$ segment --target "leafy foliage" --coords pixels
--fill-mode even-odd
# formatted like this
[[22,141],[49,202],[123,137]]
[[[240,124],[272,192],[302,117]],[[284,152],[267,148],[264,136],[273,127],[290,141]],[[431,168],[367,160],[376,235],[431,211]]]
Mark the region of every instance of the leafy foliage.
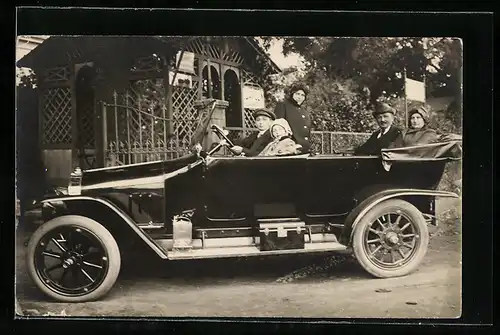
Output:
[[[462,76],[461,72],[462,62],[462,47],[460,39],[448,38],[370,37],[362,38],[308,37],[279,37],[283,42],[283,50],[285,55],[293,52],[301,55],[306,61],[306,74],[303,78],[312,85],[308,105],[315,107],[315,118],[317,129],[335,130],[338,126],[344,130],[367,130],[371,127],[363,117],[368,115],[366,110],[361,110],[380,100],[392,100],[400,98],[403,94],[404,82],[404,69],[409,79],[426,80],[427,96],[455,96],[455,102],[446,112],[446,120],[454,124],[448,127],[461,132],[461,100]],[[270,47],[273,37],[263,37],[264,46]],[[322,91],[327,92],[332,98],[326,100]],[[335,105],[326,109],[322,108],[326,103]],[[369,92],[369,103],[366,102],[366,92]],[[348,121],[347,115],[354,117],[353,121]],[[316,88],[316,86],[328,87],[328,89]],[[335,111],[334,116],[326,111]],[[343,90],[334,89],[343,86]]]
[[34,72],[30,69],[26,69],[16,68],[16,86],[26,88],[36,88],[37,84],[36,76]]
[[363,132],[373,130],[376,124],[368,107],[369,103],[368,97],[359,92],[359,87],[353,80],[347,79],[341,79],[333,80],[324,75],[316,73],[313,80],[304,108],[311,114],[315,130]]

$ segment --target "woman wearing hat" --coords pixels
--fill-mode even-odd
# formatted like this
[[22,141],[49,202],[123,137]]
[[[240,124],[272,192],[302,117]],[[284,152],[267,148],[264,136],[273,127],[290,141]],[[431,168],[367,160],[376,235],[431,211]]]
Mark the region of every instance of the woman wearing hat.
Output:
[[402,131],[396,139],[390,146],[391,148],[400,147],[406,147],[421,144],[427,144],[432,143],[437,141],[438,135],[435,130],[428,127],[429,113],[427,109],[423,106],[413,109],[409,113],[409,128]]
[[254,132],[250,135],[242,140],[237,142],[237,145],[230,148],[233,153],[237,155],[244,153],[245,156],[257,156],[273,139],[269,131],[270,124],[277,118],[273,112],[266,109],[257,109],[254,113],[255,120],[257,129],[260,131]]
[[295,141],[302,146],[302,152],[304,153],[309,152],[310,148],[311,118],[305,109],[301,107],[306,99],[308,91],[307,87],[300,83],[296,83],[289,88],[287,98],[283,101],[277,104],[274,111],[276,118],[281,118],[286,120],[290,125]]
[[396,110],[386,103],[382,103],[377,105],[373,114],[380,129],[374,132],[366,142],[354,150],[356,155],[377,155],[381,154],[381,149],[387,148],[394,142],[401,132],[401,129],[393,125]]

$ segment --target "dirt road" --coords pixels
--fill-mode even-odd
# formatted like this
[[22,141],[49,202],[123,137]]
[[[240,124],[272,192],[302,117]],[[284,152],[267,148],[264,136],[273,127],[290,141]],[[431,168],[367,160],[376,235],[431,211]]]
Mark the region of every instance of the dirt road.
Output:
[[234,317],[319,317],[323,318],[342,317],[455,318],[461,315],[461,236],[455,226],[451,227],[432,237],[428,254],[417,272],[405,277],[389,279],[372,279],[354,261],[347,261],[328,270],[286,283],[279,283],[277,279],[304,265],[321,261],[324,257],[308,255],[239,260],[235,259],[182,262],[153,262],[137,261],[127,264],[110,294],[100,301],[80,304],[51,303],[35,288],[25,273],[23,260],[25,247],[18,248],[17,261],[17,289],[18,301],[24,315],[43,315],[49,313],[73,316],[165,316]]

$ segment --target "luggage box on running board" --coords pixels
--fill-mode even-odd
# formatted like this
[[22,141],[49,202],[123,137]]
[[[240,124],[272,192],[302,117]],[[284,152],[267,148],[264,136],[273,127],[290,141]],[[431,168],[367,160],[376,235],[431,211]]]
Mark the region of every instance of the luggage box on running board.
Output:
[[304,249],[304,239],[305,223],[299,219],[295,218],[291,218],[289,219],[262,219],[258,220],[259,225],[260,247],[261,251],[281,250],[300,249]]

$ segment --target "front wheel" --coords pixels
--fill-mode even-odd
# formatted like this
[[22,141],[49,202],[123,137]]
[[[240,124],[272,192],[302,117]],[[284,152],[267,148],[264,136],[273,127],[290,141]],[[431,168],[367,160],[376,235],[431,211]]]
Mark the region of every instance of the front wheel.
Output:
[[29,242],[27,250],[27,266],[30,277],[39,289],[51,298],[63,302],[80,302],[96,300],[105,295],[113,286],[118,276],[121,265],[121,257],[117,243],[109,231],[99,223],[89,218],[73,215],[68,215],[55,218],[44,224],[34,232]]
[[368,272],[376,277],[383,278],[403,276],[413,272],[419,265],[426,253],[429,241],[429,235],[426,221],[421,212],[413,205],[406,201],[398,199],[392,199],[378,204],[367,213],[358,223],[354,229],[353,240],[353,251],[360,265]]

